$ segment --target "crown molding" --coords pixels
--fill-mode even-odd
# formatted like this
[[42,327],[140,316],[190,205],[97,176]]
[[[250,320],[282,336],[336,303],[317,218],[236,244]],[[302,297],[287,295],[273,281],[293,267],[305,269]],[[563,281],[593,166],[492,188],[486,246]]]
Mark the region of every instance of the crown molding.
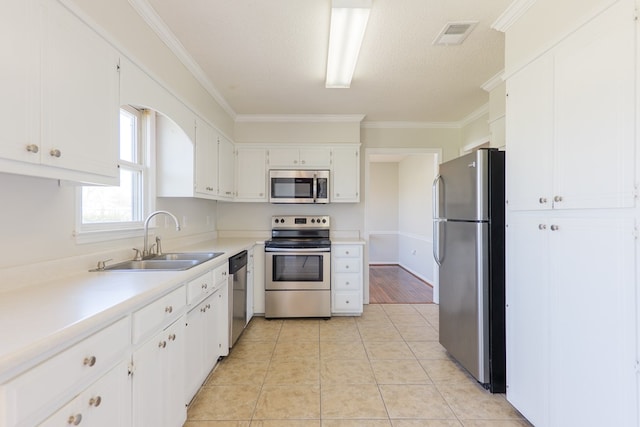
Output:
[[207,77],[205,73],[172,32],[152,7],[146,0],[128,0],[134,9],[183,64],[193,75],[196,79],[223,109],[230,115],[232,119],[236,118],[237,114]]
[[343,115],[317,114],[292,114],[288,115],[282,114],[268,114],[264,115],[254,114],[238,114],[235,119],[235,123],[322,123],[352,123],[354,122],[361,123],[365,116],[364,114]]
[[486,92],[490,92],[501,84],[504,80],[504,70],[501,70],[501,71],[491,78],[480,87]]
[[480,118],[484,115],[489,113],[489,103],[487,103],[482,106],[457,123],[460,128],[465,126]]
[[537,0],[515,0],[510,5],[496,20],[491,26],[491,28],[501,32],[506,32],[512,24],[513,25]]
[[362,123],[362,128],[379,129],[440,129],[444,128],[449,129],[456,129],[460,127],[457,122],[421,122],[399,121],[370,121]]

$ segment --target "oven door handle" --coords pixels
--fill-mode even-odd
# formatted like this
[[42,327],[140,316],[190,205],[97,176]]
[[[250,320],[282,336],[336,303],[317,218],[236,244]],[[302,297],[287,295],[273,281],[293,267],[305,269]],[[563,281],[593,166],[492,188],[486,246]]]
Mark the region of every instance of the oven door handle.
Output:
[[292,254],[303,253],[313,253],[330,252],[330,248],[265,248],[265,252],[287,252]]

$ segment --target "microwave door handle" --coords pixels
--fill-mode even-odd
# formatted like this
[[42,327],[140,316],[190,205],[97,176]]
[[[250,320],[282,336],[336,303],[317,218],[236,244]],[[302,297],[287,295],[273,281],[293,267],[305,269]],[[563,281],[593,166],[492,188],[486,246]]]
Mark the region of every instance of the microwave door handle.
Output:
[[317,174],[314,173],[312,188],[312,192],[313,200],[314,203],[317,203],[317,187],[318,183]]

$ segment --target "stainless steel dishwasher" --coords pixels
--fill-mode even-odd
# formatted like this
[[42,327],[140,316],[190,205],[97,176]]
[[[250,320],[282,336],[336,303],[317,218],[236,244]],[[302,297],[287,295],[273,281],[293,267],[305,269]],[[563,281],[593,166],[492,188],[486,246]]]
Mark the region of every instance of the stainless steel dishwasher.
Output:
[[248,252],[245,250],[229,258],[229,277],[228,281],[229,291],[229,349],[233,346],[244,329],[246,322],[247,296],[247,266]]

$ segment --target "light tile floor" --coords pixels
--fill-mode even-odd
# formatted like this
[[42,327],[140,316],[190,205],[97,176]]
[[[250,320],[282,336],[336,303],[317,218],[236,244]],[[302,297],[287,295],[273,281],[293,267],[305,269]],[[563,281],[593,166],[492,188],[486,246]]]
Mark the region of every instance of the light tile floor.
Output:
[[448,357],[438,341],[438,306],[431,304],[417,305],[366,305],[362,317],[334,317],[329,320],[309,319],[266,320],[260,317],[254,318],[228,356],[217,365],[189,407],[186,427],[339,427],[364,426],[378,427],[449,426],[482,427],[495,426],[504,427],[531,426],[500,394],[492,394],[485,390],[454,361]]

